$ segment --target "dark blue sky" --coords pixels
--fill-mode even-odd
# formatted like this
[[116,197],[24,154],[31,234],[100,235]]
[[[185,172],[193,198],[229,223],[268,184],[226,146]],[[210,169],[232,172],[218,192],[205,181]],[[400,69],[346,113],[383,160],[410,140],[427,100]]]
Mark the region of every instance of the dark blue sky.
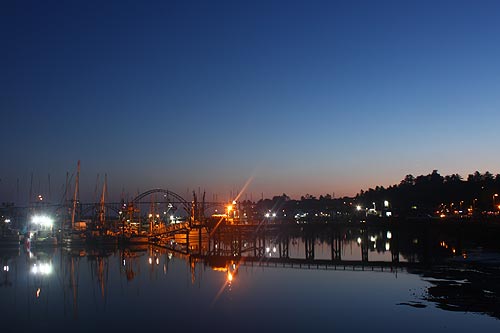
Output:
[[499,173],[500,155],[496,152],[500,114],[500,1],[2,1],[0,6],[1,74],[0,78],[2,125],[1,138],[0,201],[17,200],[17,182],[19,178],[21,200],[27,196],[31,172],[34,176],[34,191],[48,193],[48,173],[53,201],[60,199],[67,171],[75,173],[77,160],[82,160],[82,199],[93,196],[97,174],[107,173],[111,196],[118,197],[123,190],[130,195],[155,187],[167,188],[185,196],[188,190],[206,189],[210,198],[225,199],[252,178],[246,193],[254,199],[285,193],[295,197],[305,194],[355,195],[360,189],[397,183],[407,174],[426,174],[437,168],[441,174],[459,173],[464,176],[477,170]]

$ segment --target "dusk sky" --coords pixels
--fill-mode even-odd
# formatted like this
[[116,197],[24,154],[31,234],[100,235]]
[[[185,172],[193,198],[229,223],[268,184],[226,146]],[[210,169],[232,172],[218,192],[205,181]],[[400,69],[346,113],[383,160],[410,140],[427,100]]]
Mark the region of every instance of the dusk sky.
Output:
[[87,1],[31,1],[13,0],[0,3],[1,74],[0,79],[1,138],[0,201],[26,201],[33,173],[33,191],[48,196],[50,175],[50,197],[55,202],[61,200],[67,173],[76,174],[77,160],[81,160],[81,200],[93,200],[98,173],[101,181],[107,173],[110,198],[117,199],[123,191],[129,196],[157,187],[171,190],[189,199],[187,191],[207,190],[207,199],[225,200],[251,180],[242,198],[257,199],[285,193],[295,199],[307,193],[355,196],[361,189],[396,184],[408,174],[421,175],[436,169],[443,175],[457,173],[465,177],[474,171],[500,173],[500,156],[498,149],[500,130],[500,1]]

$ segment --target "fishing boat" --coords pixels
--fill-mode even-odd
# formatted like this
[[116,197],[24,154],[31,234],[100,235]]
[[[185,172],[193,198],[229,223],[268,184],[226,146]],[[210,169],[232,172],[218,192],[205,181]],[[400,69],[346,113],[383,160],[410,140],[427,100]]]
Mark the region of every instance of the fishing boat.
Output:
[[86,233],[83,231],[75,229],[71,230],[66,230],[63,232],[62,241],[62,245],[66,247],[80,247],[85,245],[87,241]]
[[129,244],[148,244],[149,242],[149,236],[146,234],[126,233],[124,233],[122,238],[124,243]]
[[19,247],[20,243],[19,232],[10,228],[9,227],[4,225],[1,229],[0,236],[0,247]]

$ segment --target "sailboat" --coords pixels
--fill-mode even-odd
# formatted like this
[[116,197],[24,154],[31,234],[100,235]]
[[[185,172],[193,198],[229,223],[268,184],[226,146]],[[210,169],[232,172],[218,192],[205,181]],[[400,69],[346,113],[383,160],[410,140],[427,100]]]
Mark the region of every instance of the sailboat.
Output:
[[97,245],[117,245],[117,238],[106,226],[105,220],[106,218],[105,199],[107,188],[107,177],[105,174],[105,179],[99,205],[99,211],[98,218],[96,222],[89,231],[87,239],[87,242]]
[[75,222],[77,201],[78,201],[79,182],[80,168],[80,161],[78,161],[77,168],[77,173],[75,183],[75,188],[72,203],[71,222],[71,226],[66,226],[63,229],[62,243],[66,246],[81,246],[85,245],[86,241],[86,236],[85,232],[86,228],[86,224],[83,222]]

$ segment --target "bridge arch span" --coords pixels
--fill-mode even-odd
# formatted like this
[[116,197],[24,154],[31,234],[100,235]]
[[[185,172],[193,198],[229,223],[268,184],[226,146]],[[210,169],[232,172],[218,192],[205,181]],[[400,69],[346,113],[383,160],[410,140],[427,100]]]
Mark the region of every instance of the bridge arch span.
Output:
[[187,213],[190,212],[191,207],[191,203],[178,194],[169,190],[164,189],[160,188],[156,188],[144,192],[136,196],[132,201],[133,204],[139,204],[145,198],[153,194],[159,193],[164,195],[167,199],[168,202],[179,204],[182,206]]

